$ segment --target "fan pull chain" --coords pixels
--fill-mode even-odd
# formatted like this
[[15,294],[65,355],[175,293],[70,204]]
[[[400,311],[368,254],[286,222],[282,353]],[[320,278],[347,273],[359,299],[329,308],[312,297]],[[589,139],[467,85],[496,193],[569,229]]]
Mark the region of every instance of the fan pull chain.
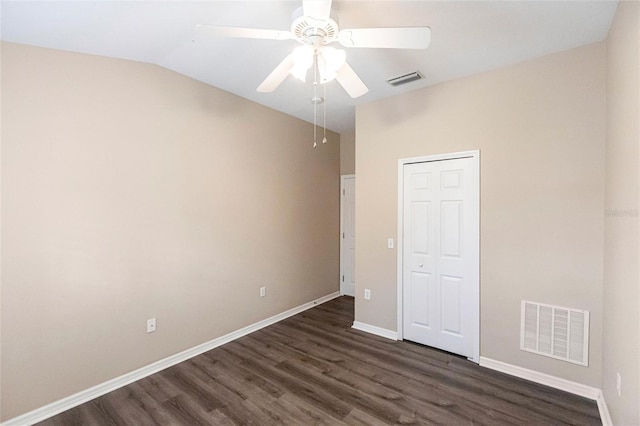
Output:
[[322,142],[323,144],[327,142],[326,133],[326,82],[323,86],[323,137]]
[[[316,124],[317,118],[316,120],[317,114],[317,104],[314,100],[313,105],[314,103],[314,129],[313,144],[313,148],[317,148],[317,122]],[[316,89],[314,83],[314,98],[315,96]]]
[[318,56],[314,55],[314,96],[312,101],[314,105],[314,129],[313,148],[317,148],[317,83],[317,57]]

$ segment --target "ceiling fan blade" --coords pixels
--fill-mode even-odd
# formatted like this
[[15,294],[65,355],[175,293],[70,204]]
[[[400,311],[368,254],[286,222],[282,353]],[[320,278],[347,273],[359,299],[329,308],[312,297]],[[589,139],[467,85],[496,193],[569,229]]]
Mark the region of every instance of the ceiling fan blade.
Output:
[[276,90],[279,85],[284,81],[293,67],[294,63],[292,54],[289,54],[271,73],[260,85],[257,89],[258,92],[266,93],[270,93]]
[[385,48],[424,49],[428,47],[431,39],[431,32],[430,27],[423,27],[376,28],[349,29],[340,31],[338,39],[341,44],[346,47]]
[[196,27],[196,32],[222,37],[247,38],[283,40],[291,39],[293,36],[289,31],[285,31],[265,29],[246,28],[222,26],[217,26],[198,24]]
[[366,94],[369,90],[351,67],[346,63],[344,65],[337,73],[336,79],[345,90],[352,98],[356,98]]
[[330,0],[303,0],[303,15],[309,17],[322,21],[326,21],[330,18],[330,14],[332,1]]

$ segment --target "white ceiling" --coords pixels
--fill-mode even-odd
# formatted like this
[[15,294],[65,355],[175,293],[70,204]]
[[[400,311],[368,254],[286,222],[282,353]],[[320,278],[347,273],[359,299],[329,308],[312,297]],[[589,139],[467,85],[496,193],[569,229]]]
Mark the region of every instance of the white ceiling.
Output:
[[[313,122],[312,85],[302,83],[290,77],[272,94],[258,93],[255,89],[280,61],[296,46],[296,42],[249,39],[219,39],[209,35],[194,35],[197,23],[289,30],[291,13],[300,5],[300,1],[1,1],[1,40],[45,47],[145,62],[159,65],[254,101],[308,121]],[[335,81],[326,85],[327,127],[340,133],[354,130],[355,106],[456,78],[496,68],[606,39],[618,2],[609,0],[581,1],[335,1],[332,8],[338,15],[340,29],[369,27],[428,26],[433,30],[431,44],[427,50],[347,49],[347,60],[371,91],[358,99],[351,99]],[[385,83],[387,79],[419,69],[427,78],[401,87],[393,87]]]

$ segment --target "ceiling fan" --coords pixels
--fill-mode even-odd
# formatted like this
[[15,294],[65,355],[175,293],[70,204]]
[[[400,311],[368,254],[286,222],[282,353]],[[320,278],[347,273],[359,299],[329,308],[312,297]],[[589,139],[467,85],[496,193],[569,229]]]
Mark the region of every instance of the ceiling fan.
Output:
[[337,42],[345,47],[366,48],[384,48],[425,49],[429,46],[431,33],[430,27],[364,28],[339,30],[337,16],[331,10],[332,0],[303,0],[303,5],[293,12],[290,31],[220,26],[198,24],[196,30],[200,32],[225,37],[266,39],[277,40],[295,40],[301,44],[288,55],[284,59],[259,86],[257,91],[267,93],[273,92],[290,74],[304,82],[308,70],[313,67],[319,76],[314,82],[320,84],[336,79],[352,98],[356,98],[369,92],[366,86],[346,61],[346,54],[344,50],[336,49],[328,45]]

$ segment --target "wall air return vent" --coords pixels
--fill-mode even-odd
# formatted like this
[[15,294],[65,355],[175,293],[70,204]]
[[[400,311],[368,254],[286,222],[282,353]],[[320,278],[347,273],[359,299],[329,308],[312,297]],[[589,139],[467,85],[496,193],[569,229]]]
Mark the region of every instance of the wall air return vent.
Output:
[[387,81],[390,85],[395,86],[399,86],[424,78],[422,74],[418,71],[410,73],[389,79]]
[[560,307],[522,300],[521,305],[521,338],[520,349],[542,355],[585,366],[588,366],[589,311]]

